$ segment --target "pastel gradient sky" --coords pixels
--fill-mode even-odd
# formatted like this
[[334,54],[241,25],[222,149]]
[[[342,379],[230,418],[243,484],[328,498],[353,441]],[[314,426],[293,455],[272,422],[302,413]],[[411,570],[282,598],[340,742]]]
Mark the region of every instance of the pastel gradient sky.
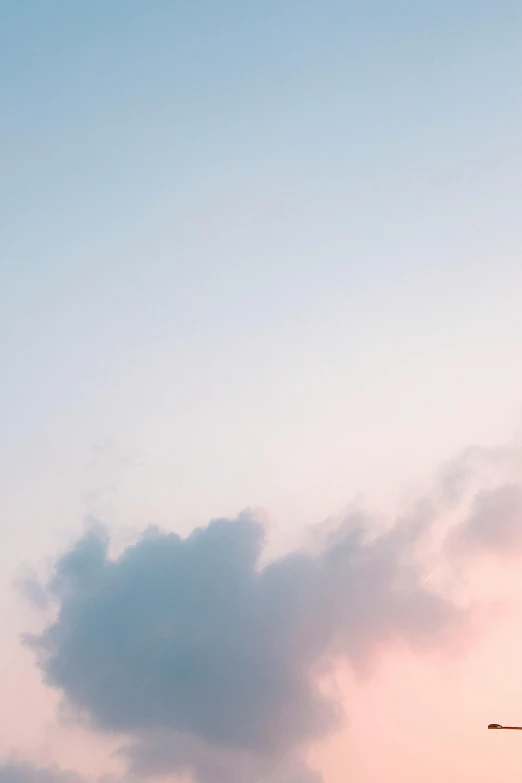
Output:
[[[517,0],[342,0],[189,1],[171,0],[0,0],[0,613],[0,783],[68,783],[70,770],[93,783],[106,775],[127,781],[162,778],[199,783],[308,783],[375,782],[520,780],[522,737],[484,732],[488,721],[522,722],[522,458],[522,220],[522,4]],[[330,726],[328,715],[334,701],[346,722]],[[248,712],[241,677],[253,688]],[[140,538],[150,524],[163,531]]]

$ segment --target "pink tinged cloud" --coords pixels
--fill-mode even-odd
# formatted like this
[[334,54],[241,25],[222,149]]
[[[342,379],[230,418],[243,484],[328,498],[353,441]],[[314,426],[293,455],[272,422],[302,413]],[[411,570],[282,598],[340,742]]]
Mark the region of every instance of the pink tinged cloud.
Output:
[[[347,700],[318,688],[318,678],[341,661],[353,671],[368,672],[368,663],[386,653],[387,660],[407,648],[431,653],[444,647],[449,632],[465,633],[469,614],[427,581],[422,562],[423,545],[436,528],[441,515],[463,498],[472,474],[468,456],[447,466],[437,479],[434,493],[386,531],[377,534],[363,514],[344,520],[315,554],[296,552],[260,567],[265,531],[248,512],[233,520],[218,520],[184,538],[151,530],[114,560],[108,557],[109,536],[101,527],[91,530],[57,561],[54,574],[47,586],[29,585],[28,595],[55,606],[56,616],[40,634],[26,637],[48,685],[61,694],[68,709],[85,726],[107,737],[127,737],[120,753],[130,774],[141,778],[190,775],[202,783],[313,783],[318,776],[306,763],[307,749],[343,730],[345,702],[364,714],[366,709],[353,687]],[[513,483],[476,493],[469,511],[442,548],[451,565],[463,552],[512,550],[517,542],[521,490]],[[375,724],[401,748],[401,725],[416,733],[399,693],[395,693],[399,729],[374,718]],[[435,693],[426,679],[425,696]]]

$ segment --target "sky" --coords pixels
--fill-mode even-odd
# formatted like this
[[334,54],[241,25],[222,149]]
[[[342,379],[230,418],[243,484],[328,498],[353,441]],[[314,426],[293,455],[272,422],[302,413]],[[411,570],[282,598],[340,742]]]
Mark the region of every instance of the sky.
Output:
[[358,0],[266,0],[262,3],[161,0],[0,0],[0,684],[0,783],[324,783],[460,779],[464,783],[518,779],[522,759],[519,734],[486,733],[488,722],[522,723],[522,584],[518,578],[522,556],[522,287],[520,199],[522,191],[522,6],[515,0]]

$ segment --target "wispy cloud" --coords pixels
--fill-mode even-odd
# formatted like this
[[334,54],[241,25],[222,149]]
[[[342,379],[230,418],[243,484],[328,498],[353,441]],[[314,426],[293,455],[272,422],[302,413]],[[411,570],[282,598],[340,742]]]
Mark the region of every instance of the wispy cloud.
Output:
[[13,761],[0,764],[0,783],[85,783],[84,779],[80,776],[72,772],[64,771],[54,767],[40,767],[21,761]]
[[506,556],[519,556],[522,552],[522,486],[511,483],[507,483],[489,490],[480,492],[475,496],[468,516],[463,523],[454,530],[448,541],[448,548],[451,553],[472,555],[479,553],[489,553]]

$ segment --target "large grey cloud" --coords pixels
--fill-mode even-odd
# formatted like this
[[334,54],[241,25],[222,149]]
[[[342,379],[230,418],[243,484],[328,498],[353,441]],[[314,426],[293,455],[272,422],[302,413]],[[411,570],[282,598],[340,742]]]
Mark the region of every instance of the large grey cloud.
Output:
[[109,559],[107,533],[93,528],[60,559],[46,593],[57,606],[57,618],[43,633],[27,640],[35,649],[47,683],[61,690],[70,705],[100,730],[124,733],[132,738],[126,753],[132,769],[141,775],[188,769],[203,783],[240,782],[269,778],[278,763],[286,781],[305,781],[314,773],[295,763],[300,747],[338,727],[342,718],[338,705],[321,695],[316,685],[316,667],[329,656],[343,656],[355,666],[363,664],[391,639],[401,638],[413,644],[435,644],[438,634],[456,619],[459,613],[447,600],[429,590],[416,563],[415,550],[425,526],[422,515],[372,539],[359,519],[348,520],[335,531],[318,554],[292,553],[261,569],[258,562],[264,546],[264,528],[247,513],[234,520],[218,520],[184,538],[151,530],[114,560]]

